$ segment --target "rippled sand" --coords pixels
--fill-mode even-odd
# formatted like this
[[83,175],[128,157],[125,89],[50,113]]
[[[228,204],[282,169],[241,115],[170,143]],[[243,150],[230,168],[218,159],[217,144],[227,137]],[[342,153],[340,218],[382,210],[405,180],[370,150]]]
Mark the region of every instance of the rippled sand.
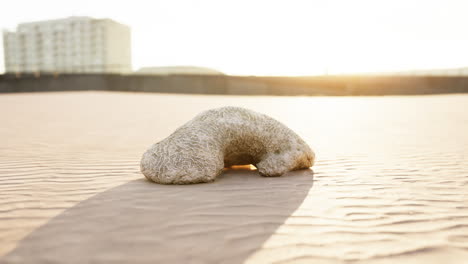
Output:
[[[0,263],[440,263],[468,263],[468,95],[397,97],[241,97],[166,95],[99,92],[67,92],[60,93],[2,94],[0,100]],[[318,161],[312,170],[294,172],[279,178],[261,178],[254,170],[228,170],[215,183],[185,186],[163,186],[147,182],[139,172],[139,157],[149,145],[165,137],[200,111],[226,105],[243,106],[271,115],[298,132],[316,150]]]

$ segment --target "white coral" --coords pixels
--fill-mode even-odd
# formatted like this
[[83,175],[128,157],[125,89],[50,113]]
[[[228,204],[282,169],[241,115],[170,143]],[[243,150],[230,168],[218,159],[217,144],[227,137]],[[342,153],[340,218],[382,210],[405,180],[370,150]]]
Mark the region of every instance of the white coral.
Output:
[[311,149],[299,136],[286,126],[270,117],[247,109],[236,107],[224,107],[206,111],[198,115],[193,119],[185,124],[164,140],[153,145],[144,153],[141,162],[141,171],[148,179],[161,184],[183,184],[207,182],[213,181],[222,171],[224,167],[229,167],[235,165],[246,165],[251,164],[257,167],[259,172],[263,176],[280,176],[288,171],[312,167],[316,155]]

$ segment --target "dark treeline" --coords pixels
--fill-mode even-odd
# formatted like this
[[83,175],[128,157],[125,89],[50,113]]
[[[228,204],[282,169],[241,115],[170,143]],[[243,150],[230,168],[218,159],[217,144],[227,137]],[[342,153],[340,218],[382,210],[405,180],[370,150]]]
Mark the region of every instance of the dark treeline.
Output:
[[328,76],[306,77],[261,77],[214,75],[131,75],[109,74],[51,74],[31,75],[25,74],[19,75],[5,74],[0,76],[0,92],[5,93],[21,92],[58,91],[84,91],[88,90],[169,93],[201,94],[240,95],[411,95],[457,93],[468,93],[468,77],[460,76]]

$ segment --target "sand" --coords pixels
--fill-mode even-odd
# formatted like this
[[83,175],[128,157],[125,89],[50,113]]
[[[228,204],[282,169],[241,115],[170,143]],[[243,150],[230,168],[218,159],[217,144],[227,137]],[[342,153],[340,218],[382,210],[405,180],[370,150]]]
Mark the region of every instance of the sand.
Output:
[[[62,92],[55,93],[1,94],[0,103],[0,263],[426,263],[468,263],[468,99],[467,95],[396,97],[242,97],[146,94],[102,92]],[[227,105],[241,106],[271,115],[292,128],[312,146],[317,154],[317,163],[312,170],[293,172],[279,178],[262,178],[255,171],[242,169],[226,171],[215,183],[183,186],[163,186],[146,181],[139,171],[140,156],[149,145],[165,137],[200,111]]]

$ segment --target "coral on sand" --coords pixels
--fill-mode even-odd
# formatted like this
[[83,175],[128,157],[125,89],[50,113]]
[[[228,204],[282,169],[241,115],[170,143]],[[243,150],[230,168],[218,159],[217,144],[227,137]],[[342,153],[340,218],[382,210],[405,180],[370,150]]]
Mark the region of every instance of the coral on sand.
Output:
[[223,107],[203,112],[179,128],[167,138],[153,145],[143,154],[140,165],[141,171],[149,180],[163,184],[184,184],[208,182],[213,181],[222,172],[223,168],[235,165],[244,165],[251,164],[257,167],[259,172],[263,176],[280,176],[288,171],[302,169],[311,167],[314,163],[315,155],[309,146],[293,131],[278,121],[266,115],[238,107]]

